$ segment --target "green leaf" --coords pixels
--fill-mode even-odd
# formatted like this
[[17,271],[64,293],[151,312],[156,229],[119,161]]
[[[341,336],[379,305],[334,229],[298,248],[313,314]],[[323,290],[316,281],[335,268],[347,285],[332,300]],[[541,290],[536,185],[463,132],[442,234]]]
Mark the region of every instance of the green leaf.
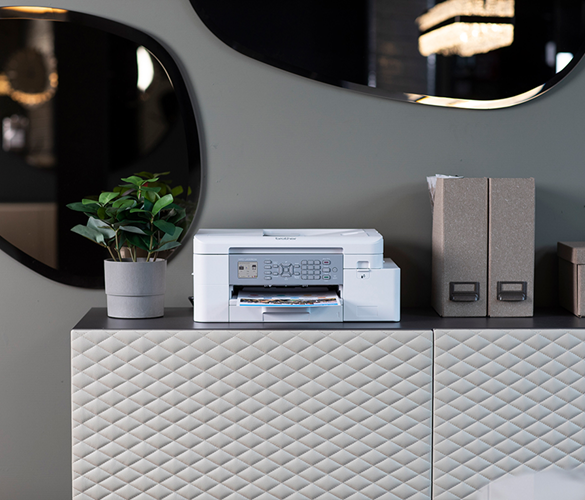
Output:
[[182,186],[177,186],[171,190],[171,195],[172,193],[173,197],[177,197],[178,196],[184,192],[184,190]]
[[152,203],[155,203],[157,200],[157,194],[154,192],[150,191],[146,191],[144,194],[145,199],[146,199]]
[[103,207],[108,217],[108,219],[115,217],[118,212],[118,209],[116,209],[111,206],[107,207]]
[[98,204],[98,201],[96,200],[85,198],[84,200],[83,198],[81,203],[84,205]]
[[120,231],[118,237],[118,243],[117,247],[114,245],[118,251],[126,244],[127,238],[126,233],[125,233],[122,231]]
[[165,234],[161,240],[161,244],[164,244],[170,242],[177,241],[179,238],[183,230],[183,228],[176,226],[174,231],[172,235],[170,234]]
[[87,227],[93,231],[96,231],[103,235],[103,237],[107,240],[113,239],[115,236],[115,231],[105,223],[97,219],[93,218],[89,218],[87,222]]
[[162,188],[160,187],[142,186],[141,189],[142,192],[152,192],[156,193],[160,192]]
[[80,225],[75,225],[71,230],[71,231],[80,235],[102,246],[106,246],[103,234],[97,230],[86,226]]
[[175,225],[186,217],[186,211],[183,209],[177,209],[173,215],[169,218],[168,217],[167,221]]
[[122,231],[124,231],[132,233],[144,235],[145,233],[143,230],[135,226],[127,225],[122,225],[121,228]]
[[145,182],[147,182],[145,180],[137,176],[131,176],[127,178],[122,178],[121,181],[130,183],[130,184],[134,186],[125,186],[123,187],[130,187],[137,186],[135,187],[139,187]]
[[99,197],[99,203],[103,205],[105,205],[120,195],[120,193],[112,192],[102,192]]
[[119,210],[115,217],[118,222],[122,222],[126,221],[131,218],[131,215],[129,211],[121,209],[122,210]]
[[70,209],[75,211],[86,212],[95,212],[95,210],[92,210],[91,206],[87,205],[85,205],[81,202],[74,202],[76,203],[71,203],[66,205],[66,207]]
[[156,249],[157,252],[168,250],[178,247],[182,244],[176,241],[174,241],[165,244]]
[[149,242],[144,240],[144,239],[145,238],[140,235],[132,233],[128,233],[127,236],[127,240],[131,245],[141,249],[147,251],[147,252],[151,250],[149,247]]
[[107,213],[105,209],[106,208],[100,207],[97,211],[97,215],[99,218],[99,219],[103,220],[107,218]]
[[167,221],[163,220],[157,220],[153,222],[155,226],[162,231],[167,234],[172,235],[174,234],[176,227],[175,225]]
[[154,205],[154,202],[148,201],[150,200],[145,200],[143,205],[143,209],[149,213],[151,213]]
[[126,197],[118,199],[112,205],[113,208],[125,210],[136,205],[136,201],[127,197]]
[[173,198],[172,194],[168,194],[157,200],[152,209],[153,216],[157,214],[163,209],[169,205],[173,203]]

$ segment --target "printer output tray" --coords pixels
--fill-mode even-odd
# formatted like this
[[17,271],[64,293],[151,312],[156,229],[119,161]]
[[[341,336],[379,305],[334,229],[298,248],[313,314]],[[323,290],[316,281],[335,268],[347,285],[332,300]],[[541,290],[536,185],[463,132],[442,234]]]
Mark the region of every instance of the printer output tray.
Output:
[[334,322],[343,321],[343,313],[342,300],[335,291],[325,288],[303,288],[299,287],[283,288],[254,288],[241,288],[230,301],[229,312],[231,322]]

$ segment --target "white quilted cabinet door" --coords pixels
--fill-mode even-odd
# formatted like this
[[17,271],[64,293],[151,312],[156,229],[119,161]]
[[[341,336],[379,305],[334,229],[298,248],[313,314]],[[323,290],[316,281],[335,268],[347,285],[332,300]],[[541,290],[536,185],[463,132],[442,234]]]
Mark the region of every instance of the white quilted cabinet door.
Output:
[[120,499],[281,500],[425,500],[430,499],[432,332],[378,331],[72,331],[73,493],[75,500]]
[[552,330],[472,331],[435,331],[434,442],[433,469],[433,496],[435,500],[472,500],[480,496],[477,491],[492,481],[508,474],[517,475],[558,468],[583,470],[585,459],[585,330],[568,331]]

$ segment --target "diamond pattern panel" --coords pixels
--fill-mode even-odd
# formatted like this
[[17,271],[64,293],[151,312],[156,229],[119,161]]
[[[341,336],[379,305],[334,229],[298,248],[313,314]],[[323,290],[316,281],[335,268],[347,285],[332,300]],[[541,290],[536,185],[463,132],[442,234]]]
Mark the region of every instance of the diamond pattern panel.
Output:
[[75,500],[124,499],[272,500],[277,499],[383,500],[430,499],[431,386],[432,332],[334,331],[72,331],[73,482]]
[[585,330],[565,331],[553,330],[471,331],[458,330],[454,331],[435,331],[435,353],[433,495],[435,500],[477,499],[476,491],[491,481],[509,474],[519,474],[556,468],[585,470]]

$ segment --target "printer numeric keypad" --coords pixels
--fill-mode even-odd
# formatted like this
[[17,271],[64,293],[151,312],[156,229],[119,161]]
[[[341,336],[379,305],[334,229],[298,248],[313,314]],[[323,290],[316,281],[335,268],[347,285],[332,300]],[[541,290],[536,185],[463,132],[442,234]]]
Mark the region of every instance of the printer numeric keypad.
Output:
[[321,261],[317,260],[308,260],[306,261],[302,261],[302,265],[301,276],[303,280],[321,280],[321,269],[322,271]]

